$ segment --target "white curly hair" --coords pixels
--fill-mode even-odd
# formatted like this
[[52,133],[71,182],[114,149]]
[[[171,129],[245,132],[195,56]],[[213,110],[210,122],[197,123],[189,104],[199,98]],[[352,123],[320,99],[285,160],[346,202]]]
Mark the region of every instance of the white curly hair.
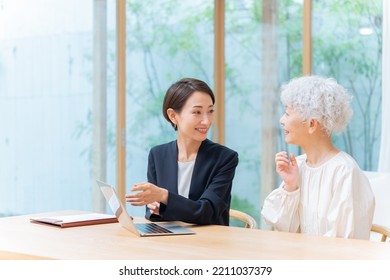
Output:
[[328,78],[317,76],[302,76],[304,77],[295,78],[291,80],[286,84],[282,86],[281,100],[284,106],[289,106],[294,109],[304,121],[315,119],[319,121],[328,135],[335,133],[341,133],[347,126],[352,116],[352,110],[351,106],[352,96],[350,96],[345,88],[338,84],[336,80],[332,78]]

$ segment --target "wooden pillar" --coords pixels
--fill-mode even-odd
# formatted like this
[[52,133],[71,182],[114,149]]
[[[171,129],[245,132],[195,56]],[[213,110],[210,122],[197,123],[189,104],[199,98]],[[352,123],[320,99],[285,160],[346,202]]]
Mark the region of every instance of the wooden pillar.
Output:
[[312,22],[311,18],[312,14],[312,0],[304,0],[303,15],[303,59],[302,64],[303,68],[303,75],[311,75],[312,73],[312,43],[311,28]]
[[225,144],[225,66],[224,68],[225,60],[224,31],[224,13],[225,5],[224,0],[215,0],[214,15],[214,83],[214,91],[216,98],[216,104],[215,108],[216,112],[215,119],[213,140],[223,145]]

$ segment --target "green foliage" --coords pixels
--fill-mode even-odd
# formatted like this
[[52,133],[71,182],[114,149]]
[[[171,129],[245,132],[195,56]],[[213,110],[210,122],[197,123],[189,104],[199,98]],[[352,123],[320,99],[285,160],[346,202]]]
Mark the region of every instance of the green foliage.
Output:
[[278,25],[279,39],[278,43],[280,51],[279,53],[280,61],[278,62],[281,66],[282,71],[281,74],[281,80],[286,81],[294,77],[300,76],[302,73],[302,41],[303,36],[302,21],[303,21],[302,14],[302,4],[292,0],[280,0],[278,7],[278,18],[279,22]]
[[[313,7],[314,18],[313,23],[313,49],[314,73],[325,76],[331,76],[348,89],[353,96],[354,117],[346,133],[341,136],[334,136],[334,141],[338,147],[352,155],[364,170],[371,170],[375,168],[377,154],[380,122],[381,84],[382,12],[382,1],[378,0],[372,1],[332,1],[315,1]],[[361,35],[358,30],[363,27],[369,27],[374,32],[370,35]]]
[[[128,91],[128,97],[135,106],[131,108],[133,119],[130,115],[128,122],[129,131],[138,137],[129,139],[131,145],[149,148],[157,143],[162,143],[175,138],[172,127],[162,116],[162,103],[165,92],[170,83],[184,76],[197,76],[207,81],[211,75],[204,66],[201,42],[199,38],[199,28],[207,22],[212,23],[212,10],[210,6],[203,6],[197,9],[186,9],[184,1],[163,1],[158,3],[147,1],[128,1],[128,16],[127,29],[129,33],[127,47],[127,52],[130,57],[143,57],[143,64],[129,64],[128,80],[131,87]],[[189,61],[192,69],[185,68],[181,75],[181,66],[175,68],[174,64],[178,64]],[[145,71],[137,71],[141,67]],[[212,30],[207,30],[211,34]],[[144,128],[153,128],[148,130]]]

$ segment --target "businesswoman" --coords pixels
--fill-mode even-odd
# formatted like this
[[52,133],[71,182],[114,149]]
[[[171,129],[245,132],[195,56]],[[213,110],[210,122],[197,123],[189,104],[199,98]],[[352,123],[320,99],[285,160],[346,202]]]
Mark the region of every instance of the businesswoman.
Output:
[[334,237],[368,239],[372,222],[375,204],[373,195],[369,182],[353,158],[346,153],[337,149],[332,143],[332,133],[342,132],[347,125],[352,113],[350,106],[351,97],[347,94],[346,90],[333,79],[314,76],[295,78],[282,88],[281,101],[285,107],[285,112],[279,121],[284,129],[286,143],[300,146],[305,153],[297,157],[284,151],[277,153],[275,157],[276,170],[283,180],[282,184],[265,199],[262,214],[266,222],[273,226],[276,230]]
[[163,103],[163,114],[165,118],[177,132],[177,140],[154,147],[150,150],[148,162],[147,182],[136,184],[131,188],[132,194],[126,194],[126,201],[136,206],[146,206],[146,218],[155,221],[177,220],[195,224],[206,224],[229,225],[229,214],[232,184],[238,162],[238,153],[226,147],[213,142],[207,139],[207,134],[214,120],[214,108],[215,98],[213,92],[205,82],[196,79],[184,78],[171,85],[167,91]]

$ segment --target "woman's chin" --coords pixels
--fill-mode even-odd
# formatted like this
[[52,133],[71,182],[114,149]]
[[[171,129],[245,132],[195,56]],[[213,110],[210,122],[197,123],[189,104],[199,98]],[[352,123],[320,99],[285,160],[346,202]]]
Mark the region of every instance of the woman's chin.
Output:
[[290,144],[294,144],[294,142],[292,140],[287,137],[285,139],[285,143]]

